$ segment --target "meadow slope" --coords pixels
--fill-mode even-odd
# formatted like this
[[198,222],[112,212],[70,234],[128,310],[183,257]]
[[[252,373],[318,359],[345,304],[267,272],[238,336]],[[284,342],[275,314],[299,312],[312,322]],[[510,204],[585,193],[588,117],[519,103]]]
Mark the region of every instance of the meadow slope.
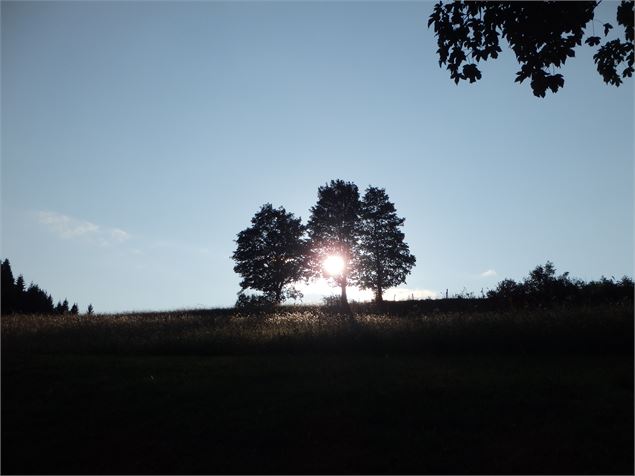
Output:
[[84,317],[2,316],[2,473],[95,474],[325,473],[494,474],[624,474],[633,472],[633,318],[632,304],[570,309],[423,313],[415,307],[405,311],[338,315],[319,307],[284,307],[271,312],[242,314],[233,310],[189,311]]

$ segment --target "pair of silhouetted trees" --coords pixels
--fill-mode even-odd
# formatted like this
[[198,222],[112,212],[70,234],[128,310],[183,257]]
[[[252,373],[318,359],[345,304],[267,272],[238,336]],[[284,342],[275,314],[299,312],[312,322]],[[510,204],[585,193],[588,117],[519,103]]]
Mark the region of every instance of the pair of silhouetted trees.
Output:
[[[22,274],[15,280],[9,260],[5,259],[1,264],[1,310],[3,315],[15,313],[26,314],[68,314],[75,315],[79,314],[78,304],[74,303],[69,309],[69,303],[67,299],[54,305],[52,296],[37,285],[32,282],[27,288]],[[92,305],[89,305],[87,313],[92,315],[93,311]]]
[[[346,287],[351,283],[362,289],[372,289],[378,302],[382,301],[383,291],[404,282],[416,261],[404,239],[402,229],[405,219],[397,216],[395,208],[384,189],[369,186],[361,199],[357,185],[341,180],[332,180],[329,184],[319,187],[317,204],[312,207],[307,225],[283,208],[275,208],[270,204],[264,204],[251,220],[252,225],[238,234],[233,258],[236,262],[234,270],[242,277],[238,305],[263,302],[277,304],[289,298],[301,297],[301,293],[294,287],[294,283],[324,276],[330,278],[341,289],[341,303],[347,305]],[[341,270],[331,275],[324,270],[324,261],[333,257],[341,261]],[[261,291],[262,295],[250,296],[244,293],[248,290]]]

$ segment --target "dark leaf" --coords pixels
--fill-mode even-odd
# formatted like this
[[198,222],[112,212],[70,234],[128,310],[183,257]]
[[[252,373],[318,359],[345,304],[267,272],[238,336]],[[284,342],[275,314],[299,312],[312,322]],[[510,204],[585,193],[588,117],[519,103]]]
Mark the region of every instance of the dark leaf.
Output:
[[464,78],[469,80],[471,84],[477,81],[481,79],[482,76],[480,71],[475,64],[468,64],[468,65],[464,65],[462,70]]

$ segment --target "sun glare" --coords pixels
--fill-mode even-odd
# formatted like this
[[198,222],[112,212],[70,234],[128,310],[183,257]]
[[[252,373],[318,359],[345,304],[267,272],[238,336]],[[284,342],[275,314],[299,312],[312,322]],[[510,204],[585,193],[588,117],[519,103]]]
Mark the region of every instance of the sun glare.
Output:
[[331,276],[338,276],[342,274],[344,270],[345,265],[344,261],[342,257],[338,255],[330,255],[325,259],[323,263],[323,267],[326,273]]

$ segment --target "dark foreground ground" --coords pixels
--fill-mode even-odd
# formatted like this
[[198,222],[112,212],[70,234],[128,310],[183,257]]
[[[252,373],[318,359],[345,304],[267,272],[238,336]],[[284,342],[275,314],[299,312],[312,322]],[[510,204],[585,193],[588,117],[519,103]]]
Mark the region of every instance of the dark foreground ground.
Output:
[[[497,352],[384,352],[398,348],[399,340],[384,343],[362,326],[340,337],[353,340],[352,335],[364,335],[357,351],[342,351],[346,340],[319,350],[323,337],[303,337],[305,345],[313,342],[316,351],[300,352],[295,344],[285,351],[288,339],[273,352],[179,354],[171,343],[169,354],[110,352],[102,346],[99,353],[90,353],[87,345],[72,353],[63,330],[56,329],[59,346],[35,347],[45,329],[28,339],[3,321],[2,390],[2,474],[140,474],[287,473],[298,474],[353,473],[426,474],[633,474],[633,354],[623,344],[612,352],[607,340],[619,329],[615,327],[596,342],[588,336],[579,343],[590,346],[588,352],[571,343],[565,353],[549,347],[525,350],[502,347]],[[628,340],[632,340],[632,322],[624,326]],[[452,341],[458,337],[451,333],[443,338]],[[601,338],[600,326],[593,333]]]
[[2,398],[2,473],[16,473],[180,473],[443,473],[633,474],[633,365],[617,356],[490,357],[322,355],[143,357],[41,355],[3,359]]

